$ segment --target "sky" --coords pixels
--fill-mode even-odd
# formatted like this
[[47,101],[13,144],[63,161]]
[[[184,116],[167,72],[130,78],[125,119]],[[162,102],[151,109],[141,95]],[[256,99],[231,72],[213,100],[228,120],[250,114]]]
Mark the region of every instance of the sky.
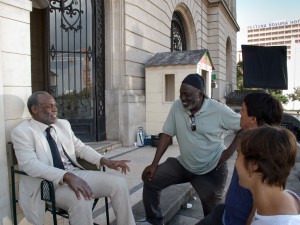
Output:
[[241,44],[247,44],[247,28],[248,26],[264,24],[272,22],[280,21],[284,21],[288,20],[289,21],[295,19],[300,19],[300,0],[236,0],[236,6],[237,20],[240,30],[237,34],[237,51],[241,50]]

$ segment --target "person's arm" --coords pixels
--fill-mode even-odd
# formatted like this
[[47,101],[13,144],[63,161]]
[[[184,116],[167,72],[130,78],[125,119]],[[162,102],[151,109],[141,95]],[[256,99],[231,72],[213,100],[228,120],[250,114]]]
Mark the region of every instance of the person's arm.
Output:
[[239,135],[242,131],[242,129],[240,129],[235,136],[234,140],[232,142],[228,148],[222,152],[222,154],[220,158],[217,166],[216,169],[219,169],[233,154],[236,150],[238,145]]
[[157,167],[161,158],[167,149],[172,139],[172,137],[166,134],[162,133],[160,137],[156,152],[153,160],[151,164],[145,168],[142,174],[142,180],[145,181],[151,181],[153,176],[154,176]]
[[[46,156],[46,152],[43,146],[40,141],[35,140],[43,137],[43,133],[32,132],[33,130],[28,121],[21,124],[14,129],[11,134],[11,138],[18,163],[19,169],[25,172],[31,177],[39,178],[48,180],[54,183],[59,185],[63,184],[63,177],[66,172],[65,170],[62,170],[55,167],[51,166]],[[37,155],[42,155],[41,160]]]

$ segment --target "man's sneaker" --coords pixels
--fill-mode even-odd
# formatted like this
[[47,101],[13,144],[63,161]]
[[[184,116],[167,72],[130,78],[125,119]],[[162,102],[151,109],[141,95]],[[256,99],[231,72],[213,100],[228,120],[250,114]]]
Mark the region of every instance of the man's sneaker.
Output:
[[[136,225],[154,225],[148,221],[147,220],[146,218],[142,218],[136,221]],[[164,225],[163,221],[160,225]]]
[[136,225],[152,225],[152,224],[148,222],[146,218],[142,218],[136,221]]

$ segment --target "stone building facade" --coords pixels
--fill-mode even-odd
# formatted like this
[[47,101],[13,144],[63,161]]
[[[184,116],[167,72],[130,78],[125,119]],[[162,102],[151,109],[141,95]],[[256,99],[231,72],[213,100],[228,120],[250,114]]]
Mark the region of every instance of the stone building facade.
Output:
[[[9,175],[7,161],[7,144],[10,140],[10,131],[24,119],[30,117],[26,104],[27,99],[33,91],[46,90],[52,93],[61,107],[60,116],[70,120],[76,134],[85,141],[118,140],[125,146],[131,146],[135,142],[137,127],[145,127],[146,116],[145,107],[145,63],[158,52],[204,49],[209,51],[215,69],[214,72],[218,88],[214,90],[213,97],[224,102],[224,96],[236,88],[236,34],[239,29],[236,19],[236,0],[79,0],[69,0],[62,4],[57,0],[0,0],[0,134],[0,175],[1,179],[0,198],[0,224],[11,224],[11,206],[9,192]],[[72,12],[71,16],[66,12]]]

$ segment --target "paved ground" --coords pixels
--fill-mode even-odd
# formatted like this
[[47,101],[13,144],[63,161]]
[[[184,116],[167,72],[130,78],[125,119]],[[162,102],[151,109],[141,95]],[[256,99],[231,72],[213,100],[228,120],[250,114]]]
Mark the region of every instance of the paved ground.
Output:
[[[122,147],[108,152],[105,156],[120,159],[130,159],[131,161],[130,166],[131,172],[125,176],[130,190],[130,197],[133,208],[134,215],[137,220],[145,216],[144,209],[142,202],[142,192],[143,184],[141,178],[141,173],[145,167],[150,164],[155,154],[156,148],[149,146],[139,148],[135,147],[127,148]],[[187,184],[175,185],[170,187],[163,191],[162,196],[162,207],[164,214],[165,221],[170,224],[176,225],[177,224],[194,224],[191,222],[186,221],[182,222],[185,215],[189,215],[187,219],[197,221],[203,217],[202,208],[198,198],[197,198],[193,189],[190,184],[186,183]],[[105,211],[103,205],[102,201],[94,212],[95,222],[101,224],[105,224]],[[162,161],[171,156],[176,157],[179,153],[178,144],[173,144],[168,149],[161,160]],[[230,144],[234,136],[234,133],[228,133],[226,139],[226,145]],[[229,178],[230,180],[233,166],[234,160],[230,158],[229,169]],[[185,206],[188,201],[192,206],[192,208],[179,211]],[[110,208],[110,216],[111,224],[114,224],[114,214]],[[110,172],[116,174],[115,170]]]
[[[181,206],[181,208],[171,220],[168,224],[169,225],[191,225],[200,222],[198,221],[204,217],[202,207],[200,200],[197,195],[198,194],[193,194],[193,195],[185,204]],[[233,170],[236,157],[235,153],[228,161],[228,175],[223,198],[224,200],[225,194],[226,192],[232,176],[232,172]],[[234,133],[229,133],[225,139],[225,143],[227,147],[230,144],[234,137]]]
[[[146,166],[150,164],[154,156],[156,149],[150,146],[147,146],[139,148],[137,147],[127,148],[119,148],[109,152],[106,155],[106,157],[112,157],[118,159],[129,159],[132,161],[129,164],[131,172],[124,176],[126,178],[130,191],[130,195],[131,203],[133,207],[137,204],[141,204],[143,183],[141,179],[141,174],[143,170]],[[168,157],[173,156],[171,157],[176,157],[179,153],[177,145],[171,145],[161,160],[164,161]],[[106,224],[102,222],[105,218],[105,215],[103,213],[103,207],[101,207],[93,213],[96,218],[94,222],[101,224]],[[136,219],[143,217],[142,213],[137,212],[135,215]],[[111,208],[110,210],[110,216],[112,222],[115,218]],[[118,172],[114,171],[106,171],[115,174],[119,174]],[[139,208],[143,210],[143,207],[137,207]]]
[[[122,159],[129,159],[132,161],[129,165],[131,169],[131,172],[124,176],[118,172],[110,170],[106,172],[117,174],[124,177],[127,181],[130,192],[130,198],[134,215],[137,220],[145,216],[144,208],[142,202],[142,195],[143,183],[141,179],[141,174],[145,166],[149,165],[153,158],[156,150],[156,148],[150,146],[140,147],[135,147],[135,146],[127,148],[118,146],[118,143],[111,144],[118,147],[117,148],[111,147],[107,152],[106,156],[111,158]],[[199,221],[203,216],[202,207],[198,197],[189,183],[171,186],[163,191],[161,199],[165,223],[169,225],[192,225]],[[288,179],[287,188],[296,192],[300,195],[300,152],[299,152],[296,164]],[[106,217],[104,203],[104,199],[101,199],[94,211],[95,224],[106,225]],[[176,157],[179,153],[178,145],[173,144],[168,149],[161,160],[162,161],[171,156]],[[229,177],[228,175],[226,190],[230,181],[236,156],[234,155],[228,160],[229,172]],[[234,137],[234,133],[228,133],[225,139],[225,144],[229,145]],[[110,225],[115,225],[115,217],[110,205],[109,213],[110,217]],[[65,220],[60,220],[59,225],[67,225],[69,221]],[[191,207],[187,208],[187,202]]]

